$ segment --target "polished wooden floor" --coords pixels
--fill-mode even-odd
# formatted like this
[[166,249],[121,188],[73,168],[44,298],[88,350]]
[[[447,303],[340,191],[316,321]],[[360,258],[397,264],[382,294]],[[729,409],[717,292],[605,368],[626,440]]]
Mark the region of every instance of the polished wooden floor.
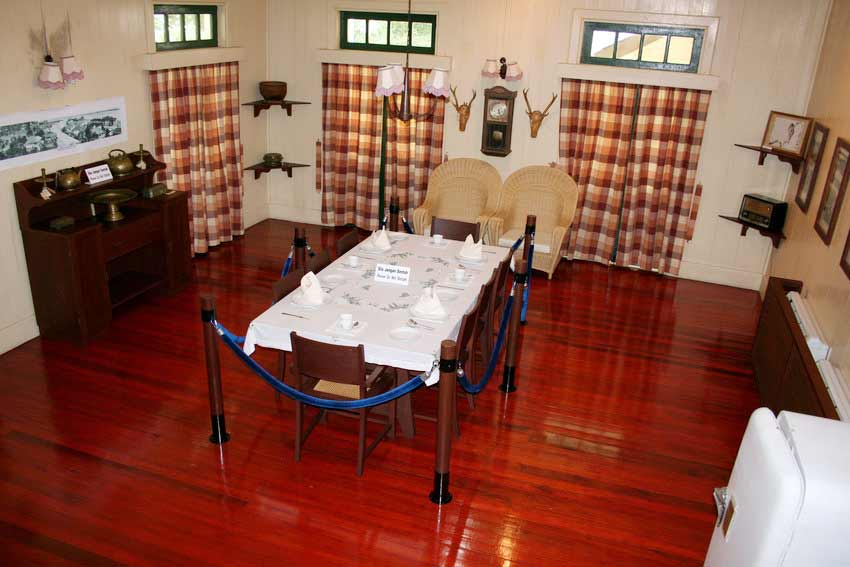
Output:
[[[417,437],[382,443],[367,460],[364,477],[355,477],[356,422],[338,416],[312,434],[300,465],[293,462],[293,408],[288,400],[276,402],[272,391],[223,352],[225,405],[232,440],[221,448],[208,443],[209,421],[198,306],[200,292],[216,294],[220,320],[235,330],[244,330],[251,318],[264,309],[292,237],[293,224],[267,220],[249,230],[246,236],[195,261],[196,283],[178,295],[154,297],[118,312],[108,333],[85,346],[36,339],[0,357],[0,565],[355,565],[644,566],[701,565],[715,519],[711,490],[727,480],[746,421],[758,403],[749,358],[760,300],[755,292],[564,261],[553,280],[535,279],[518,369],[519,391],[505,398],[492,384],[472,411],[460,403],[462,436],[455,444],[451,482],[455,501],[441,509],[427,500],[433,476],[434,423],[418,422]],[[312,227],[307,232],[313,248],[332,246],[335,232]],[[262,353],[261,361],[272,364],[272,353]]]

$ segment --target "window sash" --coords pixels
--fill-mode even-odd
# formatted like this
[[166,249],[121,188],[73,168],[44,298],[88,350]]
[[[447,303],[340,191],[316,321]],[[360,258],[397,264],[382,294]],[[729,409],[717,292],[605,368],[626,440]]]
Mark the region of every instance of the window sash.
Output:
[[[410,14],[410,20],[411,24],[408,29],[407,36],[407,46],[390,44],[390,36],[391,22],[408,22],[408,13],[367,12],[359,11],[340,11],[340,34],[339,43],[340,49],[395,52],[406,53],[435,54],[436,40],[436,15],[430,14]],[[412,45],[412,28],[414,23],[424,23],[431,24],[431,34],[430,47],[417,47]],[[362,43],[348,41],[348,21],[351,19],[367,20],[367,34],[366,41]],[[369,21],[387,21],[387,44],[370,43],[368,35]]]
[[[694,73],[698,72],[701,51],[705,30],[700,28],[672,26],[631,24],[588,21],[584,25],[580,63],[585,64],[604,65],[624,67]],[[594,57],[591,53],[592,38],[595,31],[608,31],[618,33],[626,33],[639,34],[641,38],[637,60],[617,59],[618,36],[615,37],[612,57]],[[693,39],[693,44],[690,63],[685,64],[671,63],[667,62],[672,37],[687,37]],[[664,62],[642,61],[644,41],[646,35],[656,36],[661,35],[667,36]]]
[[[162,51],[214,47],[218,47],[218,7],[213,5],[167,4],[154,4],[154,14],[164,14],[166,19],[166,41],[155,43],[156,51]],[[181,34],[182,40],[178,41],[171,41],[168,30],[168,15],[180,15]],[[185,18],[186,13],[197,15],[198,26],[196,32],[198,39],[194,40],[185,40],[186,34],[185,27],[186,23]],[[211,22],[211,39],[201,39],[201,25],[202,15],[209,15]]]

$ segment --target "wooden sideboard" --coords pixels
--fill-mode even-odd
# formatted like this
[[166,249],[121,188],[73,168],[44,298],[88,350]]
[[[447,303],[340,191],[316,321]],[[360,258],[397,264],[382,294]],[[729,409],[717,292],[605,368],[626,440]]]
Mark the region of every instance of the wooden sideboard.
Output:
[[[36,317],[41,335],[50,338],[69,338],[85,340],[109,326],[113,309],[151,290],[164,289],[174,293],[191,278],[191,256],[188,217],[188,194],[179,192],[150,199],[141,198],[141,191],[152,184],[155,173],[165,168],[164,164],[146,155],[147,169],[137,169],[114,180],[89,186],[84,184],[70,191],[60,191],[47,200],[40,197],[42,186],[36,178],[13,183]],[[125,219],[115,222],[104,222],[105,206],[90,206],[89,195],[97,190],[125,188],[139,192],[139,197],[120,206]],[[72,216],[76,221],[69,227],[57,230],[50,227],[50,220],[62,216]],[[86,168],[105,163],[101,161],[80,166]]]
[[762,403],[776,413],[785,410],[830,418],[838,419],[837,413],[786,295],[789,291],[801,291],[803,282],[777,278],[770,278],[763,303],[752,355],[756,381]]

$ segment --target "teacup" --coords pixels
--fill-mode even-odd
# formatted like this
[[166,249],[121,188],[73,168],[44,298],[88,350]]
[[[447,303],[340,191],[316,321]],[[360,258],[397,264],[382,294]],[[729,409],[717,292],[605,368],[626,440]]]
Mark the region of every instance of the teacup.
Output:
[[466,276],[465,269],[461,268],[458,268],[454,270],[454,277],[455,281],[460,282],[466,281],[465,280]]
[[354,255],[348,257],[347,262],[348,266],[354,268],[358,267],[359,265],[359,257]]
[[442,243],[443,237],[443,235],[439,234],[436,234],[432,235],[432,241],[434,245],[438,245],[438,246]]
[[350,330],[353,326],[353,314],[348,313],[341,314],[339,319],[340,323],[340,327],[345,330]]

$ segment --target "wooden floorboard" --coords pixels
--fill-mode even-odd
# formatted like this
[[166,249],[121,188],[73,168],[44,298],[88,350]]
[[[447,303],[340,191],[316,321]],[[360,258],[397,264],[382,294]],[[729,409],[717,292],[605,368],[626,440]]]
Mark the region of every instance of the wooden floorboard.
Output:
[[[237,332],[269,305],[271,284],[277,279],[296,225],[269,220],[250,228],[245,236],[194,260],[194,283],[175,296],[152,295],[117,310],[110,330],[86,345],[36,339],[0,357],[0,565],[342,565],[701,566],[715,517],[711,490],[726,483],[747,418],[758,402],[749,359],[760,301],[755,292],[582,263],[562,263],[553,280],[535,277],[517,372],[519,391],[506,397],[491,384],[472,411],[460,401],[462,436],[454,445],[451,479],[454,502],[439,509],[427,500],[433,475],[434,423],[417,422],[417,437],[381,443],[367,461],[364,477],[355,477],[356,428],[353,421],[334,416],[311,435],[300,464],[293,463],[293,408],[222,350],[225,405],[232,441],[220,447],[208,443],[209,422],[198,296],[210,292],[217,297],[219,319]],[[340,230],[306,227],[312,248],[331,248]],[[417,394],[417,404],[434,404],[430,391]],[[257,359],[272,367],[274,354],[260,351]]]

